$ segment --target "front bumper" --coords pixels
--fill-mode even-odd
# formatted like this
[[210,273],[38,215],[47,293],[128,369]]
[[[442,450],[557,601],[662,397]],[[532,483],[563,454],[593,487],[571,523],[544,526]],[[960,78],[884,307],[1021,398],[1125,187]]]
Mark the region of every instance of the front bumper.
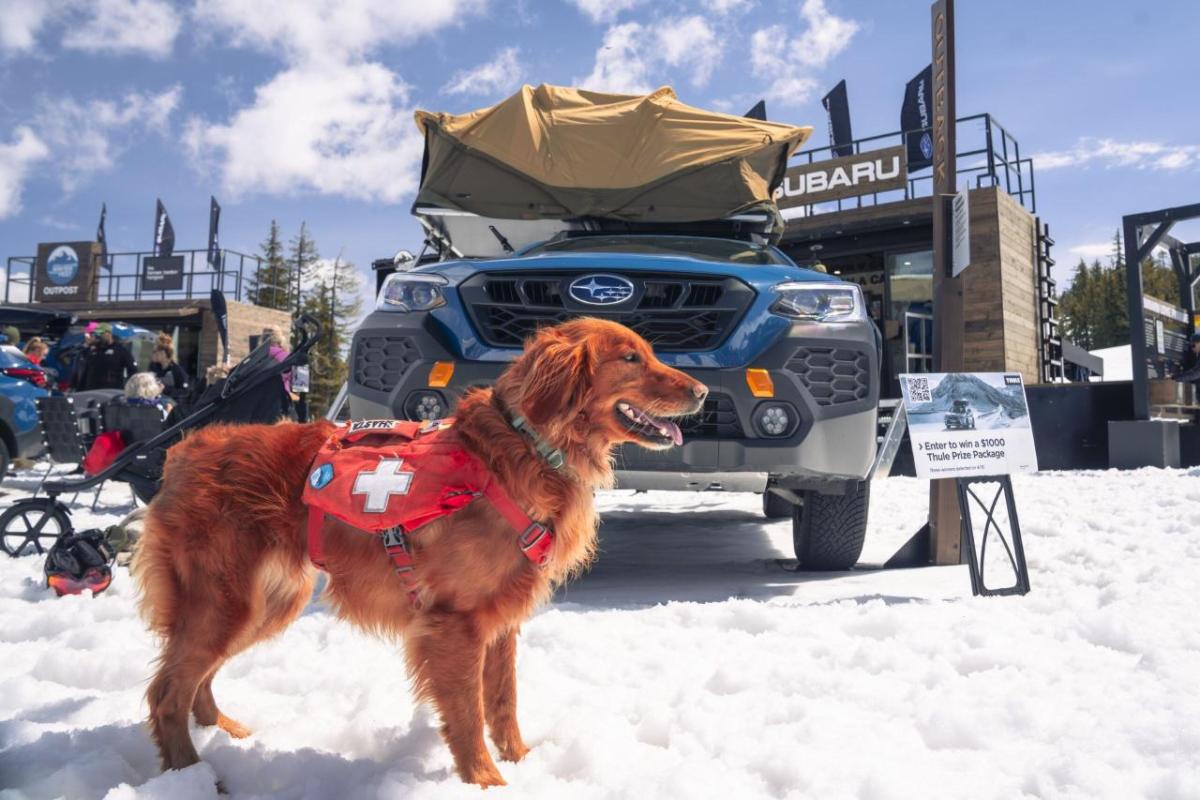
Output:
[[[867,477],[876,451],[879,355],[871,323],[829,324],[793,325],[750,363],[732,368],[702,368],[673,364],[710,387],[711,414],[707,408],[701,424],[686,424],[683,446],[656,452],[632,446],[621,447],[616,456],[619,483],[626,488],[715,488],[728,485],[758,486],[759,476],[770,485],[792,488],[823,488]],[[491,385],[508,364],[504,361],[465,360],[446,331],[431,314],[375,312],[366,318],[352,341],[349,388],[350,410],[353,419],[405,417],[405,405],[415,392],[437,391],[451,410],[468,387]],[[781,437],[766,436],[753,421],[764,403],[787,403],[794,412],[792,429]],[[754,398],[744,374],[749,366],[768,370],[774,385],[774,398]],[[434,361],[455,361],[455,371],[449,387],[430,390],[428,380]]]

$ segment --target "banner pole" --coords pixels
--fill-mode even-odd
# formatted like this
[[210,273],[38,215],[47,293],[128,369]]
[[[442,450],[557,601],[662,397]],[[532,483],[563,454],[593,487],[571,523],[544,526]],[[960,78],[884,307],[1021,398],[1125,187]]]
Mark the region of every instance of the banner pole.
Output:
[[[936,0],[931,7],[932,28],[933,120],[933,196],[932,201],[933,243],[933,289],[934,323],[933,360],[935,372],[960,372],[965,368],[963,341],[965,330],[962,278],[951,276],[952,198],[956,190],[956,174],[954,26],[954,0]],[[930,512],[929,521],[932,563],[941,565],[962,563],[962,527],[957,486],[953,479],[938,479],[930,482]]]

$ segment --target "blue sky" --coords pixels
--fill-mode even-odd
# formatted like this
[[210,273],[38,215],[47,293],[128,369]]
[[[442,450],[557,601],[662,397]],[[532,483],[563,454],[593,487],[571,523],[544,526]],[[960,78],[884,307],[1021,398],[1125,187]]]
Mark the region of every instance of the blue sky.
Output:
[[[524,83],[558,83],[629,92],[671,84],[685,102],[740,113],[764,96],[771,119],[815,126],[811,147],[827,144],[820,96],[840,78],[847,79],[854,133],[859,136],[896,131],[904,84],[929,61],[929,6],[925,0],[707,0],[690,3],[646,0],[571,0],[510,3],[455,0],[0,0],[0,256],[33,254],[39,241],[92,238],[101,202],[107,202],[110,250],[149,250],[155,197],[165,200],[182,248],[205,247],[208,196],[215,193],[223,207],[222,245],[254,253],[273,217],[290,236],[305,219],[327,258],[341,253],[365,271],[372,259],[421,244],[409,214],[422,148],[411,119],[413,108],[462,111],[491,104]],[[991,112],[1035,159],[1039,213],[1052,226],[1060,265],[1104,253],[1122,214],[1200,201],[1200,64],[1193,52],[1200,37],[1200,5],[1192,0],[1148,4],[1080,0],[958,0],[959,114]],[[1178,230],[1178,236],[1200,239],[1200,224]]]

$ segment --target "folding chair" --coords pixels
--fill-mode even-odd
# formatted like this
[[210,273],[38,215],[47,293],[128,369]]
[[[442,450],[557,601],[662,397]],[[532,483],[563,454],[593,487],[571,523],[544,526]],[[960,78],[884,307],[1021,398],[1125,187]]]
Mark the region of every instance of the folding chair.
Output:
[[[119,402],[110,402],[104,406],[102,415],[105,431],[119,431],[126,447],[152,439],[160,434],[164,429],[164,422],[161,410],[154,406],[130,405]],[[151,463],[151,459],[163,459],[164,449],[152,449],[141,455],[121,473],[123,480],[130,483],[136,506],[138,496],[131,482],[143,473],[156,473],[155,467],[162,466]]]
[[36,498],[48,478],[55,464],[80,465],[86,454],[87,448],[83,438],[73,398],[60,396],[47,396],[36,399],[36,401],[43,442],[51,462],[33,494]]

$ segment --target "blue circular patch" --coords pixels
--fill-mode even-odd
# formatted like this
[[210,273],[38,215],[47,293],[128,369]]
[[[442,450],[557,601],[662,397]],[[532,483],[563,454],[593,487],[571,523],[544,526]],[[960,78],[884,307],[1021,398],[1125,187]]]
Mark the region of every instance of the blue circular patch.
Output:
[[46,274],[52,282],[58,285],[64,285],[73,281],[79,272],[79,260],[73,248],[66,246],[59,246],[50,253],[46,265]]
[[333,464],[325,463],[316,468],[310,475],[309,482],[311,487],[318,490],[323,488],[331,482],[334,476]]
[[933,142],[930,134],[926,132],[927,133],[923,133],[919,143],[921,152],[925,158],[931,158],[933,154]]

